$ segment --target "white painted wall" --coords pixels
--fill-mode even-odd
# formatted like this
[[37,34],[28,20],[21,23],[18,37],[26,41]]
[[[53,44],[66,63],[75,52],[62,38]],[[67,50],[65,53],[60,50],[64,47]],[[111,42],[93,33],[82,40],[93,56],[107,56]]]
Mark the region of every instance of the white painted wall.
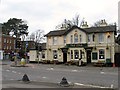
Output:
[[0,60],[3,60],[3,52],[4,51],[0,50]]
[[37,55],[37,51],[35,50],[30,50],[30,54],[29,52],[30,57],[30,61],[36,61]]

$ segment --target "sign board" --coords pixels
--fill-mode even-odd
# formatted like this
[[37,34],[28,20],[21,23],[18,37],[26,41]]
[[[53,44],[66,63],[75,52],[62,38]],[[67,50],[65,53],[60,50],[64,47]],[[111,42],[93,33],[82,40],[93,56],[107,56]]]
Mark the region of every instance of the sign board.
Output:
[[88,46],[86,43],[84,44],[67,44],[67,47],[70,48],[70,47],[73,48],[86,47]]

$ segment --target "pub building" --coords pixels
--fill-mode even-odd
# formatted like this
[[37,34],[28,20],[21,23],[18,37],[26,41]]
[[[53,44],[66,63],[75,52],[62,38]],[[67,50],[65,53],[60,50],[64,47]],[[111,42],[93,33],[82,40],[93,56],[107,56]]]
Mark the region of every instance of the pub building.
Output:
[[109,62],[110,63],[114,63],[115,45],[116,26],[117,25],[107,25],[106,21],[105,20],[101,20],[101,22],[100,26],[96,27],[88,27],[87,22],[84,22],[81,28],[77,26],[73,26],[69,29],[59,30],[50,31],[49,33],[45,35],[47,37],[46,50],[46,55],[45,59],[48,60],[52,61],[56,61],[65,63],[71,61],[77,61],[80,59],[85,63],[91,63],[100,62],[100,61],[105,63]]

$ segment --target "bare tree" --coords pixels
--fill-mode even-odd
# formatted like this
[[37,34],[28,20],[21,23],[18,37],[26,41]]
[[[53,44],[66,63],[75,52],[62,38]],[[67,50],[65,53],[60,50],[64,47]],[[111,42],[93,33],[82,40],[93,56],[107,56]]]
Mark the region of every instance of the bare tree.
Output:
[[43,42],[45,40],[44,35],[44,31],[40,29],[34,32],[30,35],[28,36],[30,41],[35,41],[33,42],[39,43]]
[[80,26],[83,21],[80,20],[80,16],[79,15],[75,15],[75,17],[71,20],[64,19],[64,21],[60,24],[56,26],[56,29],[60,30],[59,29],[61,30],[62,29],[68,29],[75,25],[78,26]]

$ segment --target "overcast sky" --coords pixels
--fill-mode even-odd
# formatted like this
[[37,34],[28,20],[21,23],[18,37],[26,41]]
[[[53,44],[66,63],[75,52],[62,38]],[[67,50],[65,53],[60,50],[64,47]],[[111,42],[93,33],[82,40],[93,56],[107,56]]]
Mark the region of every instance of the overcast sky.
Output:
[[1,0],[0,5],[0,23],[7,22],[8,19],[11,18],[16,18],[26,20],[29,27],[29,31],[31,32],[36,30],[41,29],[45,31],[45,33],[49,33],[48,32],[55,29],[55,25],[56,26],[61,23],[64,19],[69,19],[71,20],[77,13],[78,15],[79,13],[81,21],[84,18],[88,23],[89,25],[93,25],[94,23],[95,22],[102,19],[107,19],[105,20],[109,23],[114,23],[114,22],[118,23],[118,1],[120,1],[120,0]]

